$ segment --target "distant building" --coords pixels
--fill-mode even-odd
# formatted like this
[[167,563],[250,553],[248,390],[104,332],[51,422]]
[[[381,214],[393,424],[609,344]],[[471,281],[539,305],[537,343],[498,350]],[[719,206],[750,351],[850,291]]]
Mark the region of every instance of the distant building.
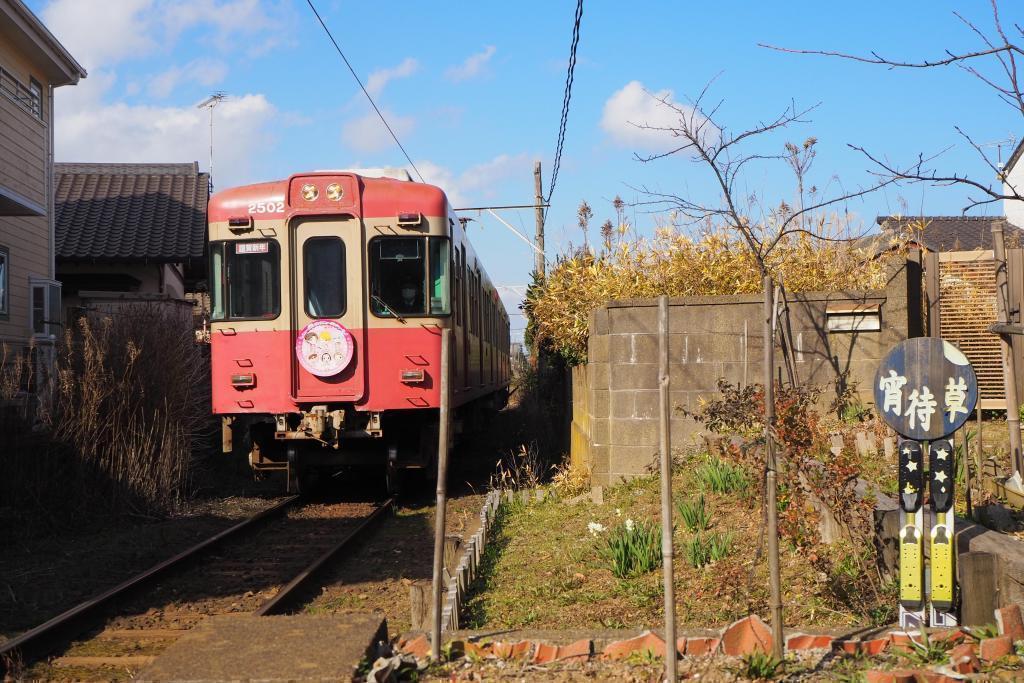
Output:
[[[1024,165],[1018,165],[1022,156],[1024,156],[1024,139],[1022,139],[1015,149],[1002,169],[1004,176],[1004,194],[1010,194],[1008,185],[1016,189],[1018,193],[1024,195]],[[1024,201],[1016,200],[1003,200],[1003,209],[1009,222],[1016,227],[1024,228]]]
[[[906,233],[914,244],[930,251],[941,252],[987,250],[992,249],[992,240],[991,229],[994,222],[1008,220],[1003,216],[932,216],[910,217],[878,216],[876,220],[884,233]],[[1005,230],[1006,247],[1015,247],[1024,245],[1024,230],[1014,225],[1006,225]]]
[[56,163],[56,253],[58,277],[64,284],[64,307],[70,321],[84,310],[144,302],[161,302],[182,307],[182,312],[191,315],[192,303],[188,293],[195,291],[198,280],[204,277],[207,203],[209,198],[209,176],[195,162],[162,164]]
[[87,73],[21,0],[0,0],[0,346],[6,348],[8,359],[32,347],[34,356],[45,362],[35,364],[36,371],[52,358],[53,339],[60,333],[60,289],[54,260],[53,155],[54,88],[76,84]]

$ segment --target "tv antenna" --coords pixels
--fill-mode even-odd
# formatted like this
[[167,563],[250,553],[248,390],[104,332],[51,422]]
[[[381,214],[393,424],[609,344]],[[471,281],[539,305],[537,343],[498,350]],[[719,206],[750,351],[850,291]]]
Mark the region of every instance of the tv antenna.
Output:
[[214,108],[228,96],[223,91],[217,91],[197,105],[198,109],[209,109],[209,154],[210,158],[209,165],[209,184],[210,190],[212,193],[213,185],[214,153]]

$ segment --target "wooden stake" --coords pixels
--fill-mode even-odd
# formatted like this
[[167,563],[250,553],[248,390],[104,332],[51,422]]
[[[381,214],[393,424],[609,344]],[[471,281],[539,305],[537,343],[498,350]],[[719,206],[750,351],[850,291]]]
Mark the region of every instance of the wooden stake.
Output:
[[659,301],[658,321],[659,337],[659,394],[660,436],[659,441],[661,481],[662,545],[666,654],[666,679],[674,683],[677,679],[673,554],[672,481],[670,390],[668,315],[668,296],[660,296]]
[[773,389],[775,309],[771,276],[765,275],[764,280],[764,374],[766,476],[767,540],[771,595],[771,616],[773,635],[773,655],[779,659],[783,658],[783,623],[781,589],[781,579],[779,561],[777,505],[777,466],[774,441],[772,431],[775,417]]
[[442,619],[442,598],[447,586],[442,585],[444,561],[446,518],[446,488],[450,418],[450,390],[449,379],[451,330],[446,328],[441,331],[440,394],[438,449],[438,471],[436,491],[435,526],[432,589],[433,622],[431,632],[431,657],[436,660],[440,658]]
[[[1000,337],[1003,354],[1003,367],[1004,385],[1011,456],[1011,464],[1014,470],[1024,476],[1024,458],[1022,448],[1019,415],[1019,404],[1016,385],[1015,360],[1009,335],[1001,334]],[[996,271],[997,322],[1002,323],[1009,323],[1009,301],[1007,265],[1002,221],[993,221],[991,228]]]

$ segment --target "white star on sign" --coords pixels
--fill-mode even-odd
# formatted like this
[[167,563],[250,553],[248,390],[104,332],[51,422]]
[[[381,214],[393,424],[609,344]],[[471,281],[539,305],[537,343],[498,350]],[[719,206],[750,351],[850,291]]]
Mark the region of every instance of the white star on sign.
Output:
[[903,454],[906,455],[910,455],[911,453],[911,449],[908,448],[910,447],[905,447],[902,451]]
[[910,471],[912,472],[917,470],[917,462],[915,461],[908,461],[906,464],[906,468]]
[[942,460],[946,460],[948,454],[948,450],[944,448],[939,448],[935,451],[937,459]]
[[937,471],[934,475],[934,479],[939,482],[944,482],[947,478],[946,472],[941,471]]

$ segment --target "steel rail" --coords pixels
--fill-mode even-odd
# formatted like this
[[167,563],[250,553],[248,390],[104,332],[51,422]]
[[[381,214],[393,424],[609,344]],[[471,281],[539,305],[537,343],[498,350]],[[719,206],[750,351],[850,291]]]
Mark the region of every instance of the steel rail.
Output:
[[18,636],[0,644],[0,674],[6,670],[5,662],[17,655],[19,659],[45,650],[48,644],[59,635],[65,638],[70,634],[66,632],[72,624],[103,608],[116,599],[154,580],[212,547],[260,522],[281,513],[299,500],[299,496],[291,496],[189,548],[104,592],[62,613]]
[[273,597],[263,603],[252,615],[257,616],[267,616],[282,613],[287,602],[300,591],[325,564],[369,527],[380,519],[389,511],[393,509],[395,498],[390,498],[384,502],[337,543],[322,554],[287,584]]

